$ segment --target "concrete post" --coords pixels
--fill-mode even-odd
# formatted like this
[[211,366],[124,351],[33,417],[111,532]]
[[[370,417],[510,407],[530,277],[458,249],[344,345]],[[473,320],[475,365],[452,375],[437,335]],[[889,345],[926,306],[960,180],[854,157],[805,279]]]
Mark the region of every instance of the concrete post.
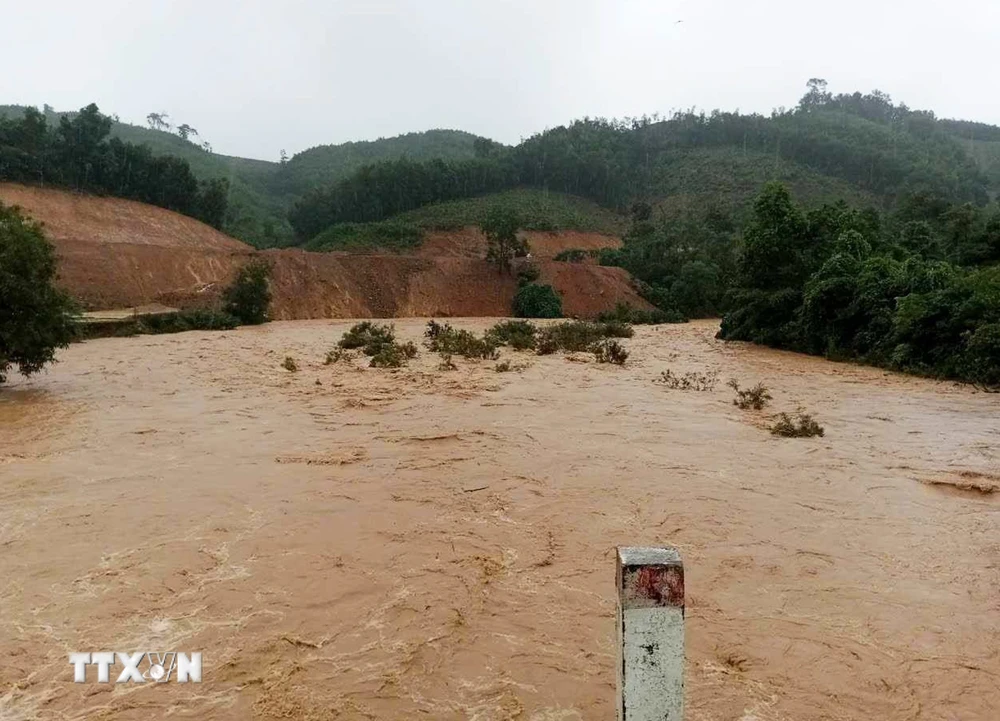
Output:
[[684,581],[683,566],[679,553],[672,548],[619,547],[617,557],[617,586],[619,595],[617,616],[619,656],[618,669],[618,721],[683,721],[684,671]]

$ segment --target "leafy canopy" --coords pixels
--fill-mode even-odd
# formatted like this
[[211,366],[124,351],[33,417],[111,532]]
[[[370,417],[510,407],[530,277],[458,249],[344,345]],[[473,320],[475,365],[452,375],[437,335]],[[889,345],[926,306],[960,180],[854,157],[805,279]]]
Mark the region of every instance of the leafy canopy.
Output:
[[40,225],[27,219],[17,207],[7,207],[0,203],[0,383],[6,380],[9,370],[15,366],[25,376],[35,373],[54,360],[56,348],[66,347],[73,337],[73,305],[69,298],[55,287],[56,265],[53,247],[44,236]]

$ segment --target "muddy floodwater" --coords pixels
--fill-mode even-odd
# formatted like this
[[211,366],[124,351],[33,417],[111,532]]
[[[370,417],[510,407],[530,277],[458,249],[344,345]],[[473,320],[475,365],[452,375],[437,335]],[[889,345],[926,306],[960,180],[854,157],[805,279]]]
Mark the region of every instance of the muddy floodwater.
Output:
[[[503,352],[520,369],[497,374],[494,362],[457,360],[458,370],[438,370],[438,356],[424,352],[403,371],[368,369],[362,361],[322,364],[348,322],[299,321],[226,332],[95,340],[63,350],[58,364],[28,381],[15,377],[0,392],[0,715],[1,719],[521,719],[538,721],[615,717],[614,546],[673,544],[683,553],[687,579],[687,719],[700,721],[919,720],[995,721],[1000,708],[1000,397],[959,386],[716,340],[714,322],[638,328],[625,368],[598,364],[585,354],[540,356]],[[203,652],[203,683],[129,684],[74,683],[68,653],[106,650]],[[827,431],[822,439],[779,439],[767,432],[772,412],[810,411]],[[654,381],[665,370],[719,372],[720,384],[710,392],[670,390]],[[774,403],[760,413],[736,409],[727,379],[770,386]],[[420,341],[422,321],[395,321],[399,337]],[[459,321],[460,328],[484,329],[489,321]],[[286,355],[297,360],[297,373],[281,367]]]

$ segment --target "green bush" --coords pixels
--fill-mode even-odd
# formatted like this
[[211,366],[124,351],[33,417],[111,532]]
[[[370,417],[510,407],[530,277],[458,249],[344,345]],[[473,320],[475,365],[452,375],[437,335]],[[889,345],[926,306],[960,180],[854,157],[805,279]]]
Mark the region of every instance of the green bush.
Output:
[[387,250],[398,252],[419,247],[423,239],[423,230],[414,224],[390,220],[381,222],[363,223],[343,223],[331,226],[314,237],[303,246],[307,251],[356,251]]
[[268,313],[271,300],[269,281],[271,270],[270,265],[262,259],[255,259],[243,266],[239,271],[232,285],[225,289],[223,295],[225,312],[235,317],[243,324],[252,325],[264,323],[268,320]]
[[553,260],[563,262],[580,263],[587,259],[589,255],[587,251],[580,249],[566,249],[556,254],[553,258]]
[[[383,368],[397,368],[405,365],[407,360],[414,358],[419,351],[412,341],[400,344],[395,341],[394,327],[390,325],[380,325],[367,320],[356,324],[346,331],[338,343],[339,349],[346,350],[360,348],[364,354],[372,358],[369,366]],[[331,350],[327,357],[329,362],[335,362],[345,355]]]
[[385,345],[379,347],[377,351],[371,358],[370,367],[383,368],[399,368],[406,364],[407,357],[401,347],[394,343]]
[[454,328],[449,324],[440,324],[431,319],[428,324],[425,334],[427,347],[432,351],[444,354],[458,355],[471,359],[478,359],[495,360],[499,355],[496,342],[489,337],[479,338],[468,330]]
[[182,332],[193,330],[228,330],[239,326],[239,320],[230,314],[213,310],[194,309],[185,311],[141,316],[137,319],[137,333],[164,334]]
[[558,350],[573,352],[591,351],[594,344],[603,339],[612,337],[623,338],[632,337],[633,331],[630,326],[618,322],[606,323],[598,323],[583,321],[569,321],[549,326],[539,331],[536,342],[536,351],[542,355],[552,353]]
[[964,375],[974,382],[989,387],[995,387],[1000,386],[1000,323],[982,324],[967,336]]
[[667,312],[659,309],[649,310],[637,309],[626,303],[618,303],[614,311],[606,312],[599,315],[597,320],[606,322],[613,321],[619,321],[635,325],[678,323],[688,322],[683,315],[676,311]]
[[509,346],[515,350],[529,350],[535,348],[538,329],[530,322],[526,320],[510,320],[497,323],[485,333],[486,340],[497,346]]
[[763,383],[759,383],[748,389],[741,389],[740,385],[735,379],[731,379],[727,385],[735,390],[737,396],[732,403],[743,410],[762,410],[772,398],[769,391]]
[[785,413],[781,413],[771,429],[772,434],[784,437],[805,437],[824,436],[825,430],[809,414],[799,414],[796,422],[794,421]]
[[523,318],[557,318],[562,317],[562,304],[561,299],[551,285],[542,285],[534,283],[529,283],[519,287],[514,297],[513,304],[513,316]]
[[348,349],[361,348],[364,354],[370,356],[377,354],[380,348],[385,345],[390,345],[395,342],[394,326],[377,324],[370,321],[364,321],[354,325],[344,333],[338,344],[339,348]]
[[629,355],[625,349],[618,341],[611,339],[607,339],[595,343],[592,347],[597,363],[613,363],[619,365],[624,365]]
[[0,203],[0,383],[4,382],[9,369],[14,365],[25,376],[35,373],[54,360],[55,350],[67,346],[74,336],[72,313],[74,309],[73,302],[53,285],[56,278],[56,260],[53,247],[44,236],[41,226],[25,218],[17,208],[9,208]]
[[538,280],[541,274],[538,266],[530,262],[519,265],[517,272],[517,281],[519,287],[532,283]]

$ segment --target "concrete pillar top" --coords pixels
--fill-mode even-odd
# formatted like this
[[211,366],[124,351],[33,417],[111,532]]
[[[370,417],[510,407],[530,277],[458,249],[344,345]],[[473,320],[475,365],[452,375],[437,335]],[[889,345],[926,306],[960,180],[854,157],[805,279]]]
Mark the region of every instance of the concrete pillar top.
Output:
[[624,566],[669,565],[683,565],[679,552],[674,548],[670,547],[618,547],[618,553],[619,563]]
[[683,613],[684,603],[684,573],[683,564],[677,550],[671,547],[618,547],[617,580],[621,606],[625,608],[664,607],[668,606],[680,608]]

